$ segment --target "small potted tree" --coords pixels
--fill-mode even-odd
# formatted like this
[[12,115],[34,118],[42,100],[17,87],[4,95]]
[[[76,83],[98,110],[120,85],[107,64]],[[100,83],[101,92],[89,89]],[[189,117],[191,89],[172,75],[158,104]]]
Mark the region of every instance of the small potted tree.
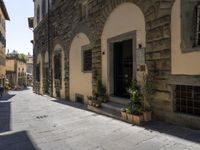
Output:
[[97,94],[92,95],[94,96],[88,96],[88,105],[93,106],[97,108],[101,107],[101,100],[100,102],[97,98]]
[[130,105],[132,111],[133,117],[133,122],[138,125],[142,123],[140,122],[143,122],[142,104],[141,102],[142,98],[141,91],[140,87],[137,85],[137,81],[135,80],[133,81],[132,82],[131,86],[128,90],[129,94],[130,94],[130,98],[131,100],[129,105]]
[[130,102],[126,109],[127,119],[130,123],[133,123],[134,119],[133,121],[133,111],[131,103]]

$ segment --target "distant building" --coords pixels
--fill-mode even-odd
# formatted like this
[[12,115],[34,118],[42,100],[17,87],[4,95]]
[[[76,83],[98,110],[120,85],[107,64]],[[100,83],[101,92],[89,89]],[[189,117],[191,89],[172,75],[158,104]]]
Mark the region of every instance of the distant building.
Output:
[[33,73],[33,56],[29,54],[28,53],[27,59],[27,63],[26,61],[27,67],[26,73],[27,71],[27,73],[32,75]]
[[6,29],[5,20],[10,20],[9,16],[7,12],[6,7],[3,1],[4,0],[0,0],[0,84],[4,84],[5,80],[6,71],[5,68],[5,62],[6,58],[5,53],[6,42],[5,35]]
[[26,70],[27,70],[26,63],[25,61],[18,59],[14,57],[7,57],[6,60],[6,76],[8,80],[11,87],[27,85],[27,81]]
[[33,56],[28,53],[27,58],[26,66],[27,70],[26,69],[27,77],[27,85],[30,85],[28,86],[32,85],[32,81],[33,69]]

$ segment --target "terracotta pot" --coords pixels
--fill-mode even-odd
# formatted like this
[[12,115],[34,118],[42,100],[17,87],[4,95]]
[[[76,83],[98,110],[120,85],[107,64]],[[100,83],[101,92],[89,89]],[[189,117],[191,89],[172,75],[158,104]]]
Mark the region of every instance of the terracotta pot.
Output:
[[144,121],[149,122],[147,121],[151,121],[151,117],[152,113],[151,111],[146,111],[143,113],[144,119]]
[[92,100],[88,100],[88,105],[92,106]]
[[96,103],[95,106],[97,108],[101,107],[100,106],[100,104]]
[[139,125],[144,121],[144,119],[143,115],[133,115],[134,124]]
[[126,112],[122,112],[121,110],[121,115],[123,119],[127,120],[127,113]]
[[131,114],[127,114],[127,118],[130,123],[133,123],[133,115]]

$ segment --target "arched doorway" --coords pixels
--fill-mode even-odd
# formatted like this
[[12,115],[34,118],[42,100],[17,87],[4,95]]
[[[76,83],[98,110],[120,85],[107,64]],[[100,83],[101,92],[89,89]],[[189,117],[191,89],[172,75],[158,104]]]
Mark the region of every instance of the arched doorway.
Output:
[[102,79],[106,86],[108,90],[108,94],[111,96],[124,97],[128,97],[127,89],[130,85],[131,81],[137,77],[136,51],[137,49],[145,47],[146,38],[145,25],[145,19],[143,13],[138,6],[132,3],[122,3],[115,8],[109,15],[105,23],[102,34],[101,39],[102,53],[105,53],[102,56]]
[[37,59],[35,71],[35,82],[36,80],[35,87],[36,93],[41,94],[43,94],[43,71],[42,66],[43,68],[42,55],[40,54],[38,54]]
[[87,95],[88,96],[92,95],[92,48],[90,44],[90,41],[87,36],[83,33],[80,33],[76,35],[73,40],[70,49],[69,57],[69,61],[70,85],[70,100],[73,101],[78,101],[84,103],[86,103],[87,99]]
[[64,99],[65,99],[65,82],[64,78],[65,80],[64,65],[64,51],[62,47],[60,46],[62,45],[57,44],[54,49],[52,57],[52,67],[53,73],[52,71],[53,81],[53,95],[54,97],[58,97]]

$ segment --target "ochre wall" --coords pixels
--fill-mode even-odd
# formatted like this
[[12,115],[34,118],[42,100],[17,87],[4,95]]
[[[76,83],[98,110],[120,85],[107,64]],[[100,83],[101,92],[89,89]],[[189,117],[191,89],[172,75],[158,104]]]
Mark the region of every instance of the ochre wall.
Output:
[[174,4],[172,9],[171,28],[172,46],[172,74],[175,75],[181,74],[184,75],[199,75],[200,73],[200,51],[196,52],[182,53],[181,50],[181,20],[180,1],[182,0],[176,0]]
[[[0,43],[0,55],[1,56],[4,58],[2,59],[6,59],[5,56],[5,48],[1,42]],[[0,77],[3,73],[4,76],[6,74],[6,70],[5,66],[0,64]],[[5,29],[3,27],[2,22],[1,20],[0,27],[0,31],[5,38]],[[1,9],[0,10],[0,14],[3,20],[5,21],[5,18]],[[0,60],[2,58],[0,57]]]
[[9,71],[15,71],[15,60],[10,59],[6,59],[6,70]]
[[75,96],[76,92],[78,94],[84,95],[84,99],[86,102],[88,96],[92,95],[92,73],[86,73],[82,72],[82,53],[81,48],[82,46],[90,44],[90,42],[88,38],[85,34],[81,33],[78,33],[74,38],[71,45],[70,51],[70,55],[69,62],[70,66],[69,70],[70,74],[70,100],[75,101]]
[[109,16],[104,27],[104,28],[101,39],[102,41],[102,52],[105,52],[105,55],[102,55],[102,79],[104,83],[107,87],[108,89],[108,56],[107,54],[109,49],[108,48],[107,40],[110,38],[117,36],[121,34],[126,33],[132,31],[136,31],[137,42],[136,44],[138,47],[138,44],[142,44],[143,47],[145,47],[145,25],[144,16],[142,12],[139,7],[132,3],[124,3],[116,7],[111,14]]

